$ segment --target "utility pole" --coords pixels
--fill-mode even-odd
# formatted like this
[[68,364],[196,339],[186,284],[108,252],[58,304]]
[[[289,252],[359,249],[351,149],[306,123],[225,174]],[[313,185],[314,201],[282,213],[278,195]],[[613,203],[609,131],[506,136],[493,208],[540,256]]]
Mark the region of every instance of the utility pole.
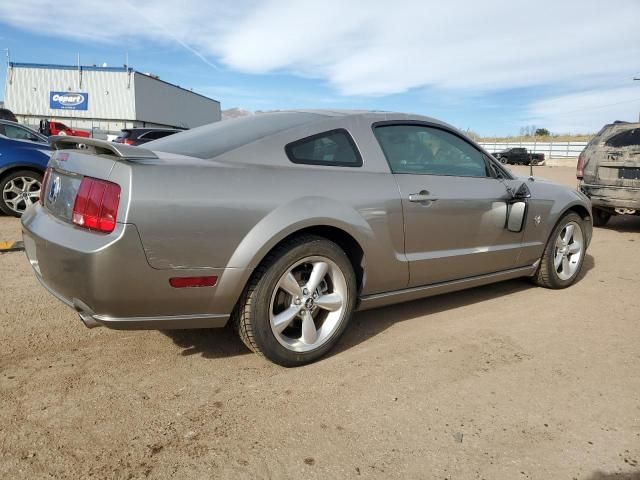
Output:
[[[633,80],[636,81],[640,81],[640,77],[634,77]],[[639,111],[638,120],[640,123],[640,113]]]

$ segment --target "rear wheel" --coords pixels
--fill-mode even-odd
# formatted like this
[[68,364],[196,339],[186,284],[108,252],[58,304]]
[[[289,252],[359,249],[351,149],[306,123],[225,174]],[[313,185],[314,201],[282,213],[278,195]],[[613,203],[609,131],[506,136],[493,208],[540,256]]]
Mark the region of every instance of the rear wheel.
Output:
[[598,227],[605,226],[611,218],[611,214],[604,210],[597,208],[593,208],[592,214],[593,216],[593,222],[594,226]]
[[285,243],[269,255],[255,273],[244,293],[234,314],[233,323],[244,343],[253,351],[263,355],[275,363],[288,367],[303,365],[317,360],[333,347],[346,327],[354,309],[356,290],[356,280],[350,261],[338,245],[324,238],[313,236],[304,236]]
[[547,288],[558,289],[565,288],[571,285],[576,281],[583,264],[586,247],[586,239],[584,221],[577,213],[568,213],[558,222],[551,235],[545,248],[538,271],[533,278],[536,284]]
[[34,171],[24,170],[11,173],[0,179],[0,210],[8,215],[20,217],[28,207],[38,202],[41,192],[42,174]]

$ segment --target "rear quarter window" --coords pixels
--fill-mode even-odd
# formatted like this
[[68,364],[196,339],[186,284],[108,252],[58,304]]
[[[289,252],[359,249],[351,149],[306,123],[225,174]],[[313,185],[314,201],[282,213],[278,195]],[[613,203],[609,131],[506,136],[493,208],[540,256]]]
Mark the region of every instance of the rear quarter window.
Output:
[[358,167],[362,166],[362,158],[350,134],[345,129],[337,129],[310,136],[288,144],[285,148],[288,158],[294,163],[301,164],[335,166],[348,167]]

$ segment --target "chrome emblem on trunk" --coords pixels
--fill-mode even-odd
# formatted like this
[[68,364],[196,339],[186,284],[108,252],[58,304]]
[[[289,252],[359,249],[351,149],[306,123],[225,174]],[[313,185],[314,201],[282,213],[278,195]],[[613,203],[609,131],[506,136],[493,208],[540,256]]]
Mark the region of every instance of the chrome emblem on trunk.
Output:
[[54,177],[49,188],[47,197],[48,201],[50,204],[55,203],[59,195],[61,186],[60,183],[60,178],[61,177],[58,176]]

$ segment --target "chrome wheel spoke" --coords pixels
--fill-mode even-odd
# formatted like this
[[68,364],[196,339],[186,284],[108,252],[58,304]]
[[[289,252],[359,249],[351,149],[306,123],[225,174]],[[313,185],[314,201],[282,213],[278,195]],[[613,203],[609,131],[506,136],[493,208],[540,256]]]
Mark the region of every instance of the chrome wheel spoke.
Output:
[[318,287],[320,283],[326,275],[328,270],[328,264],[322,261],[313,263],[313,268],[306,286],[309,292],[314,292]]
[[273,317],[273,325],[275,329],[278,333],[282,333],[291,323],[300,311],[300,307],[295,305],[290,306],[290,307],[278,314]]
[[562,237],[563,242],[564,240],[565,245],[569,243],[573,236],[574,228],[575,228],[573,224],[568,224],[565,229],[565,233]]
[[281,281],[279,285],[283,290],[295,298],[296,297],[302,297],[302,289],[293,274],[290,271]]
[[561,264],[564,257],[562,253],[559,251],[558,251],[555,256],[554,259],[554,266],[557,272]]
[[563,257],[562,260],[562,268],[561,272],[565,275],[570,275],[570,263],[568,258],[567,257]]
[[331,312],[339,310],[343,305],[343,300],[341,295],[337,293],[332,293],[328,294],[322,295],[315,300],[315,304],[319,307],[323,309]]
[[301,310],[302,322],[302,335],[300,340],[307,345],[315,343],[317,338],[317,332],[314,320],[311,314],[305,310]]
[[575,254],[580,252],[582,248],[580,244],[578,242],[574,242],[568,246],[568,250],[569,254]]

